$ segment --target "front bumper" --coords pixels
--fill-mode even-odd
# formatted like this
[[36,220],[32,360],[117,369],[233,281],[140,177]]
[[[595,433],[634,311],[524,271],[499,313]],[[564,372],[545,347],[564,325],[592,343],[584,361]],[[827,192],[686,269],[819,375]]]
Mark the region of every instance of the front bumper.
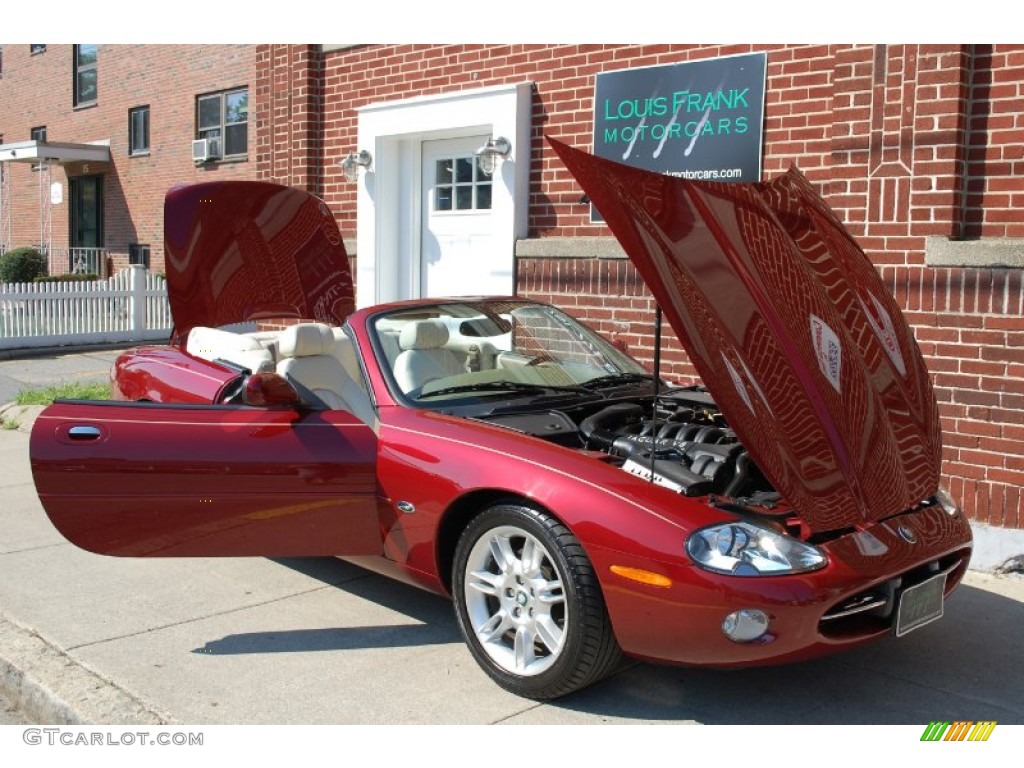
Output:
[[[947,597],[964,578],[971,552],[971,528],[961,512],[952,517],[937,505],[905,513],[820,545],[830,559],[826,568],[806,574],[768,577],[734,577],[710,573],[690,564],[683,552],[683,541],[679,542],[680,560],[675,563],[634,562],[628,565],[666,574],[673,582],[669,588],[648,587],[617,577],[608,570],[612,564],[622,565],[622,554],[599,550],[590,553],[601,576],[608,609],[619,644],[630,656],[663,662],[720,666],[771,664],[807,659],[859,645],[891,633],[897,597],[906,589],[940,572],[946,572],[945,590]],[[728,614],[741,609],[757,609],[769,615],[769,631],[757,641],[737,644],[722,633],[722,622]],[[902,527],[915,542],[910,544],[898,531]]]

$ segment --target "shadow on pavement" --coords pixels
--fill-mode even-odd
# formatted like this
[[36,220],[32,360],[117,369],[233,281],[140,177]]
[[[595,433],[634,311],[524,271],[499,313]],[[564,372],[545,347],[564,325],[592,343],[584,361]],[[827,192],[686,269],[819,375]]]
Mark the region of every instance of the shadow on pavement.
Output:
[[[709,724],[925,724],[933,720],[994,720],[1000,723],[1024,723],[1024,642],[1019,629],[1024,626],[1024,603],[972,586],[962,586],[948,602],[944,618],[900,639],[888,638],[860,649],[819,660],[781,666],[726,670],[665,666],[627,661],[618,673],[601,683],[548,705],[558,708],[606,717],[672,721],[691,720]],[[199,652],[242,654],[410,646],[462,641],[448,600],[376,575],[343,561],[327,558],[290,558],[274,560],[335,588],[376,603],[422,623],[418,625],[348,627],[232,635],[206,644]]]
[[272,561],[355,596],[380,605],[419,622],[414,624],[344,627],[287,631],[274,631],[228,635],[218,640],[208,642],[192,652],[216,654],[286,653],[342,650],[360,648],[408,647],[462,642],[455,622],[450,602],[445,599],[372,573],[355,565],[331,558],[271,558]]
[[601,684],[555,703],[557,707],[608,716],[672,720],[687,719],[709,724],[925,724],[933,720],[994,720],[1000,723],[1024,723],[1024,664],[1024,644],[1019,631],[1024,625],[1024,603],[969,586],[962,586],[948,603],[943,619],[900,639],[888,638],[851,652],[807,662],[774,667],[721,670],[636,664]]

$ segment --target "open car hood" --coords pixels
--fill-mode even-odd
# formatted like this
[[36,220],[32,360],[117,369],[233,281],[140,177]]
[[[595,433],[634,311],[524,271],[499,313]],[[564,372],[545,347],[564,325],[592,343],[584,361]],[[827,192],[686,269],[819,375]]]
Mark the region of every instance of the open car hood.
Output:
[[869,260],[823,200],[796,169],[770,182],[751,184],[689,181],[616,164],[548,139],[597,208],[641,274],[720,409],[762,471],[815,532],[851,527],[907,510],[936,493],[939,482],[941,438],[937,407],[925,364],[906,321]]
[[177,336],[196,326],[217,326],[263,318],[280,317],[313,319],[337,325],[354,309],[354,292],[349,263],[335,219],[321,199],[301,190],[270,183],[247,181],[216,181],[172,189],[166,195],[164,213],[166,264],[169,300]]

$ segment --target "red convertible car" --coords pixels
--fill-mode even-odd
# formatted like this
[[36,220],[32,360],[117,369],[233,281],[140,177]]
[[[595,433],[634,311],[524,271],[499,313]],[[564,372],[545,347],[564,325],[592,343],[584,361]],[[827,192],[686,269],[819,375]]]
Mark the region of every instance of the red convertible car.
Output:
[[[35,422],[30,459],[39,496],[53,524],[73,543],[92,552],[122,556],[338,556],[452,598],[461,632],[481,668],[506,690],[539,700],[559,697],[603,678],[624,655],[658,662],[729,666],[796,661],[917,629],[942,616],[945,599],[962,579],[972,550],[969,522],[940,485],[941,428],[927,370],[899,308],[856,243],[798,171],[759,185],[698,183],[617,165],[551,142],[630,256],[700,375],[702,386],[670,386],[578,321],[552,306],[515,297],[422,300],[355,310],[348,263],[334,218],[322,202],[299,190],[258,182],[215,182],[171,190],[165,203],[166,262],[175,329],[170,345],[132,349],[116,361],[111,402],[57,401]],[[301,320],[278,331],[257,320],[288,317]]]

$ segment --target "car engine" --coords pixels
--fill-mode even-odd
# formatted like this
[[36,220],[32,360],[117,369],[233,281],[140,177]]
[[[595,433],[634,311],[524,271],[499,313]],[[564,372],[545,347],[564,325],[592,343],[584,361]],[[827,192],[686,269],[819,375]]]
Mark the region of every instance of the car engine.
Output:
[[540,413],[494,415],[485,420],[571,447],[601,451],[623,470],[690,497],[713,495],[736,498],[756,499],[761,506],[768,506],[777,495],[718,411],[712,399],[701,388],[678,388],[659,395],[656,408],[652,397],[618,401],[591,412],[579,414],[567,409],[551,410]]

